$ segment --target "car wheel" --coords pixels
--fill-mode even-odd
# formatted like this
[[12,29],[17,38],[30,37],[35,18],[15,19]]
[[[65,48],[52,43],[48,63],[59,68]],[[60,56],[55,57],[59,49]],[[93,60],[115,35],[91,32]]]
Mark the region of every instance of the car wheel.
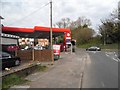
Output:
[[15,66],[16,66],[20,65],[20,61],[18,60],[15,61]]

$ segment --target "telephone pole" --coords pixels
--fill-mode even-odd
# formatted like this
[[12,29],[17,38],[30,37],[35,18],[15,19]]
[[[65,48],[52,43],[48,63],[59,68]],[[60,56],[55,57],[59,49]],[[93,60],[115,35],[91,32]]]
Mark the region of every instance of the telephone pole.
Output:
[[53,46],[52,43],[52,0],[50,2],[50,45],[51,49],[53,49],[52,46]]
[[52,0],[50,2],[50,44],[51,54],[52,64],[54,64],[54,61],[53,50],[52,37],[53,39],[52,34]]
[[[1,37],[2,33],[2,25],[1,20],[4,19],[1,15],[0,17],[0,44],[2,44],[1,42],[1,38],[2,36]],[[1,51],[1,47],[0,49]]]
[[[119,33],[120,33],[120,28],[119,30],[120,26],[120,0],[118,3],[118,33]],[[118,57],[120,60],[120,35],[118,34]]]

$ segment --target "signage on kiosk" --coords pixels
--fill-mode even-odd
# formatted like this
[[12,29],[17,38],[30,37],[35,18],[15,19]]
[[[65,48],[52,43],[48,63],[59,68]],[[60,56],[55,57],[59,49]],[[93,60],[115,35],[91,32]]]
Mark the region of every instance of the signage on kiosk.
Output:
[[66,44],[71,44],[71,34],[70,33],[66,33]]

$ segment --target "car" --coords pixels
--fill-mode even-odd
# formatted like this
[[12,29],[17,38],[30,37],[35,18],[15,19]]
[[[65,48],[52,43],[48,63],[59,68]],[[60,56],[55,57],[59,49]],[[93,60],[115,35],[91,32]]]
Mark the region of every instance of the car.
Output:
[[86,51],[101,51],[101,48],[96,46],[92,46],[88,48],[87,47]]
[[34,46],[34,49],[37,50],[43,50],[43,47],[41,46]]
[[2,63],[2,69],[9,68],[15,66],[17,66],[21,64],[21,60],[20,57],[17,57],[13,56],[6,52],[0,52],[0,61],[1,59],[0,63]]
[[34,50],[32,49],[37,50],[41,50],[45,49],[41,46],[39,46],[29,47],[27,46],[23,49],[20,50]]

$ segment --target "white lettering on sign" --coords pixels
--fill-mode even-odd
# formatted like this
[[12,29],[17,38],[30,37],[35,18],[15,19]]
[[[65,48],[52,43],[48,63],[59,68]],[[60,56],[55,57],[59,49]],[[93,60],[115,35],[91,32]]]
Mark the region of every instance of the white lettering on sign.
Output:
[[60,45],[53,45],[53,49],[56,50],[60,50]]

